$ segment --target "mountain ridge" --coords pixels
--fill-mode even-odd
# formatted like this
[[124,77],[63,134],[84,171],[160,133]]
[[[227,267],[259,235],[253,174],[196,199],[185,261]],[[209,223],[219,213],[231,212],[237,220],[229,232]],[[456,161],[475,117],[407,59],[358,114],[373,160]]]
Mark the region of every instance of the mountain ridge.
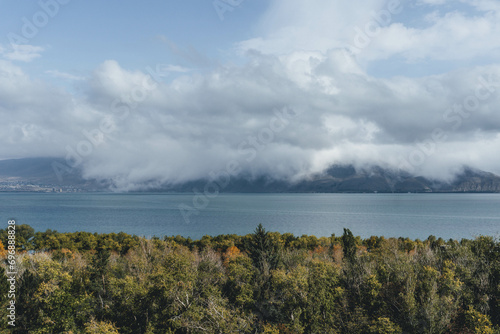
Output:
[[[201,179],[175,184],[164,184],[160,186],[139,189],[135,191],[157,191],[182,192],[203,191],[207,185],[215,186],[219,192],[265,193],[365,193],[369,192],[382,193],[409,193],[460,192],[493,193],[500,193],[500,176],[484,171],[464,166],[461,172],[457,174],[453,180],[448,182],[411,174],[405,171],[381,167],[376,165],[358,168],[350,164],[334,164],[322,172],[296,182],[276,180],[268,176],[253,178],[242,176],[234,177],[224,183],[205,179]],[[54,163],[63,163],[64,159],[52,158],[26,158],[24,159],[0,160],[0,191],[31,191],[25,185],[39,186],[35,189],[55,189],[75,191],[106,191],[111,189],[112,182],[84,179],[80,169],[74,168],[61,179],[57,175],[54,169]]]

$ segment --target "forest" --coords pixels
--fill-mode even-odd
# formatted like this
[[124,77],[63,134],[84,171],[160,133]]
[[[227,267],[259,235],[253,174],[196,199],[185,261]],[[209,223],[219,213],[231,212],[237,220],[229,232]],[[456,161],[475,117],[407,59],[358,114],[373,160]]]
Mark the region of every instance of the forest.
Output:
[[0,269],[0,333],[85,333],[90,334],[123,333],[127,334],[154,333],[259,333],[279,334],[312,333],[451,333],[500,333],[500,241],[490,236],[481,236],[474,239],[445,240],[431,236],[424,240],[401,238],[372,237],[365,239],[355,236],[347,228],[340,236],[320,237],[271,232],[259,225],[252,234],[207,236],[197,240],[176,236],[146,238],[122,233],[101,234],[84,232],[62,233],[51,230],[36,232],[29,225],[17,225],[16,230],[16,316],[15,327],[8,325],[9,286],[6,274],[8,270],[8,230],[0,230],[0,256],[3,260]]

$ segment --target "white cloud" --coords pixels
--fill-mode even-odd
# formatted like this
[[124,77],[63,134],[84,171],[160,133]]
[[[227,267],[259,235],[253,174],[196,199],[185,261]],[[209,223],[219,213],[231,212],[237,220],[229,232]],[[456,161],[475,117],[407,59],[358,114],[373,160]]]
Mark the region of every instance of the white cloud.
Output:
[[[408,78],[378,79],[362,74],[341,70],[345,59],[333,52],[327,55],[319,53],[303,53],[295,57],[279,57],[254,54],[246,65],[221,67],[206,75],[193,74],[155,85],[149,80],[144,101],[134,101],[130,94],[144,88],[147,72],[125,70],[115,61],[106,61],[81,83],[88,87],[85,97],[76,97],[43,83],[32,81],[17,67],[7,62],[0,62],[0,115],[4,121],[0,125],[0,156],[68,155],[68,144],[73,153],[85,148],[84,142],[95,136],[103,119],[112,120],[114,127],[104,141],[91,146],[91,152],[81,155],[86,176],[112,180],[121,190],[155,182],[175,182],[207,177],[211,171],[225,170],[228,162],[236,160],[248,175],[268,174],[278,178],[296,178],[320,171],[335,162],[372,163],[396,167],[416,149],[428,143],[435,129],[441,128],[448,138],[438,145],[418,170],[427,176],[446,177],[459,163],[499,172],[496,156],[500,127],[500,118],[496,112],[500,106],[500,65],[467,69],[443,75],[416,79]],[[466,118],[447,111],[456,104],[465,104],[479,85],[478,79],[481,75],[494,84],[490,89],[494,91]],[[275,113],[285,107],[302,112],[299,116],[289,119],[280,131],[268,133]],[[112,108],[114,100],[129,101],[117,109]],[[484,88],[478,91],[484,95],[488,91]]]
[[442,5],[450,1],[448,0],[420,0],[416,3],[420,4],[437,5]]
[[25,62],[30,62],[35,59],[41,56],[41,52],[43,52],[44,48],[38,46],[28,45],[19,45],[15,44],[7,48],[0,49],[0,53],[2,53],[4,58],[8,60],[18,61]]
[[369,60],[385,59],[395,56],[402,56],[408,61],[413,62],[417,61],[472,60],[476,58],[491,57],[500,54],[500,40],[494,37],[500,35],[500,22],[495,14],[486,14],[482,16],[475,16],[471,17],[463,13],[451,12],[441,15],[435,14],[429,27],[420,29],[408,27],[401,23],[395,23],[383,29],[377,37],[373,39],[373,43],[361,54],[362,58]]
[[[159,78],[173,71],[179,75],[168,82],[156,82],[144,71],[124,69],[116,60],[106,60],[88,77],[82,78],[54,70],[46,72],[55,76],[79,81],[82,92],[76,95],[31,78],[11,62],[0,59],[0,157],[54,155],[65,157],[80,151],[86,176],[112,180],[120,189],[130,189],[145,184],[191,180],[208,176],[211,171],[225,170],[229,162],[236,160],[247,175],[269,174],[277,178],[296,178],[320,171],[333,163],[346,162],[360,165],[370,163],[397,167],[415,151],[425,152],[425,161],[414,168],[423,175],[445,178],[461,163],[500,173],[497,151],[500,137],[500,64],[493,62],[486,66],[476,65],[476,58],[497,53],[499,27],[494,3],[486,1],[468,1],[481,13],[439,9],[441,4],[434,1],[431,9],[434,13],[412,25],[396,14],[356,56],[346,53],[344,47],[354,43],[355,27],[365,27],[373,18],[373,13],[388,8],[385,1],[369,1],[360,6],[359,2],[275,0],[260,23],[256,38],[238,43],[237,48],[245,53],[245,64],[219,66],[210,72],[202,73],[174,65],[159,65]],[[469,67],[430,76],[378,78],[368,74],[363,67],[378,60],[399,58],[404,64],[460,60],[468,61]],[[99,130],[104,120],[114,124],[105,141],[92,144],[89,152],[81,151]],[[272,131],[277,116],[286,107],[301,114],[283,121],[281,131]],[[433,143],[438,128],[447,136],[440,143]],[[180,56],[188,55],[177,48]]]
[[[31,79],[22,69],[8,61],[0,60],[0,117],[2,121],[0,125],[0,142],[3,146],[0,150],[0,156],[18,157],[33,156],[59,156],[63,154],[64,145],[74,142],[76,133],[88,126],[88,115],[92,113],[91,108],[82,101],[76,100],[68,93],[45,82]],[[95,121],[95,113],[91,120]]]
[[[462,7],[459,3],[441,0],[401,1],[399,6],[391,7],[399,1],[371,1],[362,3],[356,2],[331,1],[327,3],[318,0],[310,2],[274,0],[268,13],[263,17],[256,37],[236,44],[236,48],[241,52],[249,50],[257,50],[265,54],[281,55],[307,51],[326,53],[330,50],[347,48],[355,53],[357,62],[365,69],[371,61],[394,59],[394,63],[406,63],[408,67],[415,63],[426,63],[430,66],[437,61],[469,61],[469,63],[481,62],[485,58],[496,59],[500,54],[500,12],[500,2],[485,0],[462,0]],[[416,6],[424,4],[432,5],[427,12],[418,12],[420,16],[412,15]],[[391,13],[390,8],[398,8]]]
[[44,72],[54,77],[72,81],[80,81],[85,79],[85,78],[81,76],[77,76],[72,74],[63,72],[56,70],[48,70]]
[[372,19],[373,13],[383,9],[387,1],[379,0],[364,1],[362,5],[355,1],[331,1],[313,0],[305,2],[298,0],[275,0],[271,2],[270,8],[261,20],[258,31],[260,36],[242,42],[237,45],[238,49],[242,51],[252,49],[258,50],[264,53],[284,54],[296,51],[326,51],[330,49],[342,47],[351,42],[355,26],[363,24]]
[[186,73],[192,71],[191,69],[184,67],[176,65],[169,64],[167,65],[163,65],[161,69],[165,72]]

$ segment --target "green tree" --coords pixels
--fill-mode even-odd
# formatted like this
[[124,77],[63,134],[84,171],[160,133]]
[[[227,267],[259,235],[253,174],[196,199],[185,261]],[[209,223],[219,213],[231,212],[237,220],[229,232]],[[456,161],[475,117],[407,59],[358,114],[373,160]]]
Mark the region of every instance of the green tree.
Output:
[[279,323],[287,325],[287,327],[292,329],[296,332],[303,332],[302,318],[307,305],[308,291],[308,271],[306,267],[300,265],[286,270],[282,269],[276,269],[271,272],[271,287],[270,304],[268,308],[270,317],[273,321]]
[[279,263],[280,259],[280,248],[279,243],[274,240],[261,224],[259,224],[254,233],[250,242],[249,249],[250,256],[255,266],[262,272],[267,272],[271,269],[276,269]]
[[398,334],[402,333],[401,328],[397,325],[393,323],[390,319],[384,317],[381,317],[371,322],[373,323],[369,326],[369,330],[368,333],[371,334]]
[[109,310],[110,306],[107,297],[107,289],[109,280],[108,275],[108,265],[111,252],[106,249],[99,249],[94,255],[91,263],[88,269],[90,282],[89,287],[89,292],[94,300],[95,305],[100,305],[95,311],[96,319],[101,320],[105,317],[105,313]]
[[351,264],[355,262],[357,249],[356,240],[352,233],[349,229],[344,228],[344,232],[342,238],[342,243],[345,262],[346,261]]
[[93,319],[92,320],[85,324],[85,329],[84,333],[87,334],[119,334],[119,332],[113,324],[106,322],[102,321],[98,322]]
[[[34,229],[30,226],[26,224],[21,224],[19,225],[11,225],[15,227],[15,234],[16,250],[21,251],[25,251],[34,249],[34,239],[33,241],[34,233]],[[8,245],[8,236],[9,234],[7,229],[2,229],[0,232],[0,240],[4,245]]]
[[257,274],[256,268],[252,265],[252,260],[247,256],[242,253],[237,256],[229,258],[225,261],[227,280],[224,290],[229,299],[236,307],[240,307],[247,311],[251,311],[255,302],[254,297],[254,288],[253,283]]
[[487,316],[477,311],[470,305],[467,311],[466,310],[465,316],[466,328],[470,330],[474,334],[492,334],[494,333],[491,322]]
[[309,271],[308,280],[308,294],[305,315],[307,329],[306,332],[315,333],[339,333],[344,316],[345,306],[345,290],[342,286],[340,279],[342,274],[334,263],[315,259],[308,264]]
[[180,329],[183,325],[183,313],[196,304],[196,299],[194,294],[197,276],[197,268],[195,260],[195,255],[186,248],[182,246],[171,248],[167,248],[162,254],[158,254],[159,258],[159,262],[153,266],[152,273],[147,277],[151,284],[148,292],[147,299],[149,304],[148,315],[150,321],[154,323],[155,330],[161,332]]
[[19,328],[20,332],[24,331],[30,333],[64,333],[77,330],[88,318],[91,312],[89,296],[76,294],[73,276],[64,268],[60,262],[52,260],[48,254],[43,253],[27,256],[23,261],[23,265],[26,269],[19,284],[17,306]]
[[258,271],[258,275],[255,276],[254,289],[255,309],[266,319],[271,318],[274,313],[274,307],[270,302],[272,292],[270,283],[271,271],[277,268],[280,261],[280,247],[278,242],[272,238],[269,232],[266,231],[260,223],[251,238],[250,243],[248,247],[249,255]]

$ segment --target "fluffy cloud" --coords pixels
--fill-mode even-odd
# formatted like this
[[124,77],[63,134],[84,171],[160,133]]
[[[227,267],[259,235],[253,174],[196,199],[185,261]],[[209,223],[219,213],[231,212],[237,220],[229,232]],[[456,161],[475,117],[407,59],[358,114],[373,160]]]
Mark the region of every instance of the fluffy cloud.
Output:
[[[249,176],[268,175],[281,179],[295,179],[321,171],[333,163],[375,164],[409,169],[425,176],[447,178],[462,164],[500,173],[500,163],[497,152],[500,142],[500,65],[493,63],[424,76],[380,78],[367,73],[365,65],[384,58],[401,57],[407,62],[466,59],[474,63],[474,58],[497,49],[498,24],[492,19],[498,14],[495,4],[487,1],[468,1],[467,5],[476,10],[475,15],[455,11],[427,16],[425,25],[412,27],[396,20],[383,26],[368,46],[356,54],[346,52],[345,45],[352,44],[356,26],[361,27],[389,5],[383,1],[371,1],[362,6],[356,3],[314,1],[310,2],[275,0],[260,23],[259,37],[239,43],[235,47],[244,53],[244,65],[224,65],[202,73],[171,65],[160,65],[145,69],[125,69],[115,60],[105,61],[88,76],[77,81],[82,93],[76,94],[31,78],[19,67],[6,60],[0,62],[0,157],[43,156],[67,157],[68,164],[82,166],[87,177],[111,180],[121,190],[208,177],[212,173],[238,167],[239,172]],[[427,1],[412,4],[437,8],[443,2]],[[162,81],[166,71],[175,72],[177,76],[169,82]],[[62,72],[52,71],[52,75],[65,76]]]
[[370,60],[400,56],[404,57],[409,62],[413,62],[431,59],[432,61],[443,60],[461,60],[479,57],[493,57],[498,56],[500,49],[500,41],[492,37],[500,34],[500,24],[498,12],[491,12],[484,15],[471,17],[463,13],[452,12],[440,15],[436,13],[428,18],[429,26],[423,29],[419,29],[408,27],[400,23],[395,23],[383,29],[363,55]]
[[276,0],[271,2],[271,6],[259,23],[259,36],[239,43],[236,47],[241,51],[253,49],[264,53],[283,54],[299,50],[314,51],[326,51],[333,48],[343,47],[347,44],[351,43],[355,32],[354,28],[372,20],[373,13],[383,9],[387,1],[379,0],[364,1],[361,5],[360,1],[331,1],[313,0],[305,2],[298,0]]
[[[461,0],[462,6],[450,6],[448,1],[400,1],[396,0],[382,1],[373,0],[368,2],[312,1],[306,3],[296,0],[287,1],[275,0],[267,14],[260,21],[260,36],[236,44],[240,53],[249,50],[257,50],[264,53],[281,55],[305,50],[325,52],[334,49],[345,48],[350,53],[355,53],[357,62],[365,67],[372,61],[391,59],[395,63],[400,63],[409,66],[417,62],[427,62],[429,66],[438,61],[482,59],[496,59],[500,53],[500,41],[497,37],[500,33],[500,5],[497,1],[481,0]],[[426,9],[424,5],[433,5]],[[412,15],[413,11],[419,15]]]
[[[6,62],[0,63],[2,89],[2,145],[0,154],[4,157],[50,155],[69,157],[68,163],[75,163],[78,156],[87,176],[113,180],[121,189],[147,184],[184,181],[208,176],[210,172],[225,170],[231,161],[237,161],[245,174],[252,175],[270,174],[277,178],[294,178],[320,171],[333,162],[372,163],[400,167],[402,159],[412,162],[412,152],[418,150],[426,154],[424,163],[417,162],[413,167],[426,175],[443,177],[459,163],[497,171],[496,150],[499,141],[500,119],[498,115],[500,66],[477,68],[426,78],[377,79],[362,74],[343,72],[344,65],[336,53],[327,55],[313,54],[292,59],[257,54],[244,66],[218,68],[208,75],[192,75],[180,77],[168,84],[155,82],[147,72],[125,70],[115,61],[104,62],[86,82],[87,94],[79,98],[44,84],[31,80],[18,68]],[[435,143],[433,131],[440,128],[446,135]],[[302,66],[291,66],[290,62],[303,62]],[[456,105],[462,105],[462,109],[452,109]],[[479,105],[468,104],[477,100]]]

